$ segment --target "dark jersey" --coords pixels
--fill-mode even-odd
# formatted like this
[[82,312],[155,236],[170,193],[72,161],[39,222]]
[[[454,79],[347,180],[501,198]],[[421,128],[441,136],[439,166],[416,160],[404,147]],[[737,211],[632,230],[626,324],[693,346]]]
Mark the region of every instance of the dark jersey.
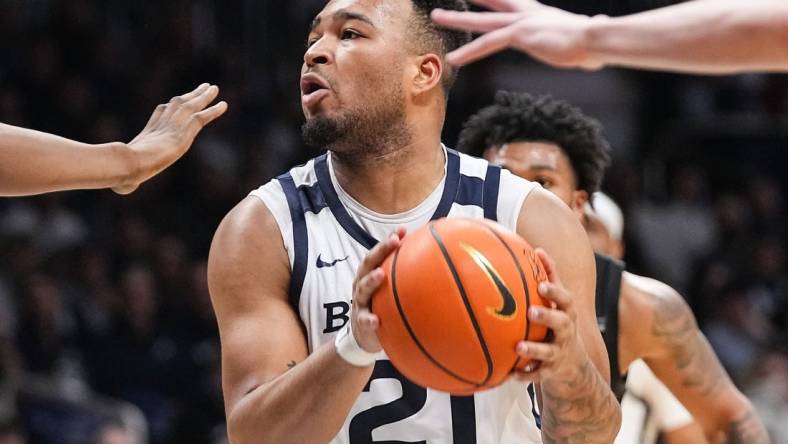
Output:
[[596,286],[596,313],[598,324],[606,346],[609,359],[611,388],[619,401],[623,398],[625,387],[625,380],[619,369],[618,357],[619,315],[618,309],[622,275],[625,267],[623,262],[617,260],[601,254],[595,254],[597,275]]

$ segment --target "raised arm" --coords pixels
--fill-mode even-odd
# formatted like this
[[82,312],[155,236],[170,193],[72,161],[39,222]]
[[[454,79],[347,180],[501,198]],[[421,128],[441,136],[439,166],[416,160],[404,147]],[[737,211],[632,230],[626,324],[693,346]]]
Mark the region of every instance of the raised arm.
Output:
[[[255,443],[328,442],[338,433],[350,409],[370,377],[373,366],[358,367],[351,365],[338,355],[332,342],[309,354],[303,326],[298,315],[288,302],[290,266],[278,226],[268,208],[254,197],[249,197],[232,210],[220,225],[214,238],[209,257],[209,287],[219,327],[222,351],[222,378],[229,437],[234,444]],[[354,302],[367,300],[382,279],[382,272],[375,269],[386,255],[399,245],[390,238],[374,249],[360,268],[363,278],[355,285]],[[367,342],[377,324],[368,311],[354,307],[352,315],[357,341],[371,353],[380,350],[380,344]]]
[[132,192],[142,183],[168,167],[186,152],[201,129],[226,111],[227,105],[224,101],[205,109],[218,95],[218,87],[203,84],[192,92],[172,99],[168,104],[157,106],[146,126],[136,138],[127,144],[118,142],[95,145],[78,142],[50,134],[8,125],[0,124],[0,196],[31,195],[64,190],[111,188],[122,195]]
[[517,49],[549,64],[560,67],[594,69],[610,66],[716,74],[749,71],[788,71],[788,3],[782,0],[757,0],[746,2],[735,0],[696,0],[627,16],[612,18],[605,16],[587,17],[543,5],[534,0],[470,0],[494,12],[460,12],[437,10],[432,15],[436,23],[448,27],[483,33],[479,39],[448,55],[449,62],[460,65],[469,63],[507,48]]
[[549,256],[543,254],[541,258],[546,267],[550,283],[540,287],[540,294],[555,303],[556,308],[529,310],[529,320],[549,327],[555,336],[553,342],[548,344],[525,343],[517,350],[524,356],[541,361],[541,366],[532,376],[539,382],[542,402],[542,432],[545,443],[562,442],[611,443],[620,427],[620,408],[609,386],[609,367],[605,347],[596,322],[594,304],[595,273],[593,256],[589,242],[582,227],[565,204],[549,192],[537,188],[530,194],[522,208],[518,224],[518,233],[534,246],[543,249]]
[[[627,292],[627,297],[622,298],[620,316],[623,324],[637,318],[638,326],[628,327],[622,324],[621,331],[634,332],[628,338],[621,337],[622,350],[638,350],[654,373],[690,412],[703,429],[710,442],[768,444],[768,435],[750,403],[736,388],[722,367],[706,339],[698,328],[693,314],[681,296],[668,286],[654,280],[626,273],[622,283],[622,293]],[[631,353],[626,353],[629,357],[622,355],[622,359],[631,359]]]

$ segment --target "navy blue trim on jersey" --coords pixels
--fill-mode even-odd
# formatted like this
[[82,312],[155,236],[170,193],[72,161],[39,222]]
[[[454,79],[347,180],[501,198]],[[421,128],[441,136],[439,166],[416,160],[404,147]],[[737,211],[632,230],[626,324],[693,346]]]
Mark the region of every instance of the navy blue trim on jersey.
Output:
[[489,165],[487,171],[484,182],[483,199],[484,217],[489,220],[498,221],[498,216],[497,211],[498,207],[499,189],[500,183],[501,169],[499,166]]
[[456,151],[451,149],[447,149],[447,168],[445,184],[443,194],[441,200],[430,220],[436,220],[447,217],[458,195],[458,191],[460,183],[460,154]]
[[527,386],[527,391],[529,395],[532,405],[532,413],[534,417],[536,426],[541,431],[541,417],[537,409],[537,402],[533,382]]
[[461,175],[456,199],[453,202],[464,206],[475,206],[482,207],[484,198],[484,189],[485,183],[483,179],[472,176]]
[[299,197],[299,190],[296,188],[294,180],[290,172],[277,177],[285,195],[290,212],[292,222],[293,234],[294,256],[289,292],[289,300],[292,307],[296,310],[298,309],[301,293],[307,269],[308,255],[308,237],[307,226],[302,205],[302,201]]
[[[359,225],[355,221],[341,202],[332,181],[327,160],[327,155],[323,155],[315,159],[314,168],[318,181],[318,185],[328,206],[337,221],[350,236],[367,249],[372,248],[379,242]],[[431,219],[434,220],[447,217],[454,201],[457,196],[460,178],[460,156],[456,151],[447,149],[447,174],[442,198],[436,210]]]
[[298,195],[301,206],[304,213],[309,212],[317,215],[324,209],[329,207],[318,184],[314,184],[312,185],[302,185],[298,187]]
[[318,184],[323,192],[324,197],[336,220],[349,235],[366,248],[370,249],[379,242],[355,222],[341,202],[332,181],[327,161],[327,156],[325,154],[315,159],[314,166],[318,180]]

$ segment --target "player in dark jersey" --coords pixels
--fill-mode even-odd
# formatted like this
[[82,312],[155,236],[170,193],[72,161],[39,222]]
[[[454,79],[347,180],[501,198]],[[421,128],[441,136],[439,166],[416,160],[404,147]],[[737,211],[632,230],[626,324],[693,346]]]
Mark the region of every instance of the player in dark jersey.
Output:
[[131,193],[143,182],[161,172],[181,157],[188,150],[197,134],[207,125],[227,111],[227,104],[222,102],[205,109],[217,96],[219,91],[217,86],[204,83],[189,93],[174,98],[167,104],[159,105],[154,111],[144,129],[129,143],[116,142],[97,145],[82,143],[54,135],[0,123],[0,196],[21,196],[68,190],[110,188],[121,195]]
[[[702,427],[710,441],[768,443],[768,435],[749,402],[734,386],[698,327],[691,311],[683,299],[675,290],[660,282],[624,271],[622,263],[602,256],[597,256],[597,314],[602,325],[610,361],[612,388],[620,396],[623,390],[623,376],[634,359],[642,358],[657,376],[687,408]],[[520,176],[540,183],[569,206],[580,220],[585,218],[584,209],[590,195],[599,189],[609,160],[609,146],[602,136],[599,124],[568,104],[548,96],[535,98],[527,94],[499,92],[495,104],[481,110],[467,121],[460,136],[459,149],[470,154],[481,155]]]

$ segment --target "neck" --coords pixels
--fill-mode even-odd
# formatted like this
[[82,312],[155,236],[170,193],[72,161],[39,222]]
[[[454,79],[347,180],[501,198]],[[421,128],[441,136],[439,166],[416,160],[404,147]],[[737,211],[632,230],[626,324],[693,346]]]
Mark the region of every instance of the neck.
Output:
[[443,178],[445,161],[440,139],[440,130],[426,131],[415,131],[406,145],[390,146],[376,150],[377,154],[368,157],[346,156],[339,152],[331,152],[333,169],[340,186],[356,200],[370,210],[384,214],[395,214],[407,211],[419,205],[435,188]]

